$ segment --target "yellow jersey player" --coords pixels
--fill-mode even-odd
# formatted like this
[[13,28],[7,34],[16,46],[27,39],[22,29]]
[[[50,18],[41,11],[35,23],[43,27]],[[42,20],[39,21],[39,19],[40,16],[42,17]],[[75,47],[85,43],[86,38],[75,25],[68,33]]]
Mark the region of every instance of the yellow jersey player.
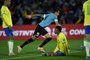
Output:
[[11,13],[9,9],[8,8],[9,4],[10,6],[11,1],[9,0],[4,0],[4,5],[2,5],[1,10],[1,14],[2,22],[2,26],[5,32],[6,36],[8,36],[9,40],[8,42],[9,50],[9,55],[14,55],[13,50],[13,33],[12,26],[13,26],[12,22]]
[[84,17],[84,21],[85,33],[84,44],[86,51],[86,57],[87,59],[90,58],[90,0],[86,1],[83,5]]
[[60,26],[56,26],[55,31],[55,32],[57,35],[57,45],[54,51],[52,52],[47,53],[43,53],[42,55],[47,56],[66,56],[68,53],[68,49],[69,45],[68,47],[68,42],[65,35],[61,32],[61,27]]

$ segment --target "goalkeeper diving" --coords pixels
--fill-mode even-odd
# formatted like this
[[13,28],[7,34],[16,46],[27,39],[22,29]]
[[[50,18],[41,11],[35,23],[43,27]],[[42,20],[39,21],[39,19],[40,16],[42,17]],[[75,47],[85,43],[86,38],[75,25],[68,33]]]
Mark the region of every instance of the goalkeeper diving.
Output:
[[55,29],[55,34],[57,34],[57,45],[54,51],[53,52],[43,53],[42,52],[42,56],[64,56],[68,55],[69,47],[69,45],[65,35],[61,32],[61,26],[56,26]]

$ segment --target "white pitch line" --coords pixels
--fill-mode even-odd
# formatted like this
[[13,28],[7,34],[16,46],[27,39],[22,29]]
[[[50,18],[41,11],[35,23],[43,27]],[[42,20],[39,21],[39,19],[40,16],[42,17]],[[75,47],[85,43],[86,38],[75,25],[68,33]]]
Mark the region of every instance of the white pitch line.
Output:
[[82,51],[71,51],[68,53],[77,53]]
[[[23,56],[21,55],[17,57],[5,58],[0,59],[1,60],[5,60],[16,59],[27,58],[29,58],[32,57],[30,58],[35,57],[40,57],[41,55],[29,56],[29,53],[27,56]],[[77,53],[82,51],[71,51],[68,53]],[[30,53],[30,55],[31,55],[31,54]]]
[[36,55],[34,56],[24,56],[16,57],[6,58],[0,59],[1,60],[5,60],[16,59],[27,58],[34,57],[38,57],[42,55]]

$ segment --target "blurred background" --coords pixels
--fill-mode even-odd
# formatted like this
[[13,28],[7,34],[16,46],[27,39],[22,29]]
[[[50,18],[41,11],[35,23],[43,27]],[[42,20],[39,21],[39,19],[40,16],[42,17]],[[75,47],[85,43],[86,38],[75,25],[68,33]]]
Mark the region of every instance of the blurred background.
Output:
[[[34,24],[38,24],[42,19],[42,17],[38,16],[33,17],[30,19],[29,19],[26,17],[32,13],[33,14],[46,14],[52,12],[54,9],[59,8],[61,10],[60,14],[58,18],[60,24],[82,24],[83,22],[83,15],[82,8],[84,1],[87,1],[85,0],[11,0],[11,4],[9,8],[10,8],[12,14],[13,24],[16,25],[25,25],[30,24],[28,25]],[[2,6],[3,2],[3,0],[0,0],[0,8]],[[1,24],[1,18],[0,20],[0,26]]]

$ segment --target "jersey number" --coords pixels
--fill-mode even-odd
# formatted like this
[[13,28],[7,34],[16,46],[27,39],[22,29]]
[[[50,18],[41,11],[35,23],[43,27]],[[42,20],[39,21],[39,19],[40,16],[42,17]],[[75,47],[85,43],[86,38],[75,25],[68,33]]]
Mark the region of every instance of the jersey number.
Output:
[[87,15],[90,15],[90,5],[87,5]]

